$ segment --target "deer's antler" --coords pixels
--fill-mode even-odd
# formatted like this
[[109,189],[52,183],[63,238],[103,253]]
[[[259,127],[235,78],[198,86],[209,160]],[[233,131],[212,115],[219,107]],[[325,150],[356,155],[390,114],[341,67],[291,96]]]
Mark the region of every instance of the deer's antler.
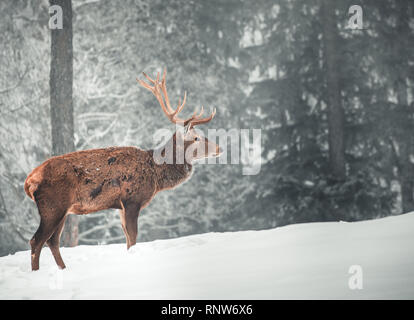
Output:
[[172,108],[168,97],[166,85],[166,69],[164,69],[163,76],[161,82],[159,81],[160,75],[158,72],[156,80],[151,79],[144,71],[143,73],[144,77],[153,85],[151,85],[142,80],[137,79],[138,82],[145,88],[152,92],[158,101],[170,121],[176,124],[179,124],[185,127],[188,125],[188,129],[200,124],[206,123],[212,120],[216,112],[215,108],[210,117],[204,118],[200,118],[203,113],[203,108],[202,106],[201,111],[197,116],[196,111],[189,119],[182,119],[178,118],[178,114],[183,108],[186,102],[186,93],[185,91],[183,101],[181,104],[181,98],[175,111]]

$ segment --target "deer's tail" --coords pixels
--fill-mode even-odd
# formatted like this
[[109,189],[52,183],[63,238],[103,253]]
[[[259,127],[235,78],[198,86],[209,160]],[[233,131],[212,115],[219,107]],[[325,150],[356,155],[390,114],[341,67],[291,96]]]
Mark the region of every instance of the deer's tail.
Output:
[[39,181],[36,180],[36,170],[35,170],[31,172],[26,179],[24,185],[24,189],[27,195],[34,201],[35,201],[34,193],[35,193],[39,185]]

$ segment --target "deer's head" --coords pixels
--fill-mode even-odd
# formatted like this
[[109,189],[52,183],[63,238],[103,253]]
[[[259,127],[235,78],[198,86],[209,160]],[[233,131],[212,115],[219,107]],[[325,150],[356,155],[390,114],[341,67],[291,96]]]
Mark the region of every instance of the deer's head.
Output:
[[152,92],[161,106],[165,114],[172,123],[184,127],[184,130],[177,130],[172,137],[175,148],[182,148],[184,153],[186,162],[190,163],[196,160],[212,157],[217,157],[222,153],[222,149],[215,143],[210,141],[194,128],[195,126],[206,123],[212,120],[216,112],[215,108],[209,117],[201,118],[204,110],[202,106],[200,113],[195,112],[192,116],[187,119],[180,119],[177,114],[182,110],[186,102],[186,91],[182,103],[180,98],[177,108],[175,110],[172,108],[168,97],[166,85],[166,70],[164,70],[162,79],[160,82],[160,75],[158,72],[156,80],[151,79],[144,71],[143,74],[150,84],[138,79],[137,80],[142,86]]

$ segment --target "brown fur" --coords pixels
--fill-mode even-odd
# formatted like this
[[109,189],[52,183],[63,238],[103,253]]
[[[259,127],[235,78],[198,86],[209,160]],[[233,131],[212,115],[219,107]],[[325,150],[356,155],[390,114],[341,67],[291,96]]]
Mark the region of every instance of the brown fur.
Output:
[[[126,238],[128,249],[136,243],[137,231],[137,221],[140,210],[146,207],[157,193],[163,190],[173,188],[186,180],[191,176],[192,168],[191,160],[219,155],[220,151],[218,146],[204,138],[198,136],[192,128],[184,137],[178,132],[172,136],[175,151],[177,138],[184,138],[184,150],[194,143],[199,143],[204,146],[202,154],[194,154],[190,161],[183,164],[157,164],[154,159],[152,150],[147,151],[132,147],[114,147],[74,152],[48,159],[29,174],[25,182],[24,189],[27,194],[37,205],[41,219],[39,227],[30,242],[32,255],[32,270],[39,270],[39,259],[41,250],[45,242],[48,244],[59,267],[66,268],[59,251],[59,240],[67,214],[87,214],[109,208],[120,209],[121,222]],[[211,154],[208,153],[208,145],[215,151]],[[197,142],[194,137],[199,137]]]

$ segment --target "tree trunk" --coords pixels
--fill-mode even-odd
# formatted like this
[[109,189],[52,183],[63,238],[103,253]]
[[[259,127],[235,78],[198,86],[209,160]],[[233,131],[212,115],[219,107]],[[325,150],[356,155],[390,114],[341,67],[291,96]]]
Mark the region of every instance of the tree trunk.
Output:
[[410,160],[410,156],[413,150],[412,145],[411,137],[407,137],[405,141],[401,145],[401,155],[402,161],[400,172],[401,197],[402,203],[402,212],[405,213],[409,212],[414,211],[414,166]]
[[395,42],[394,49],[394,55],[400,57],[399,63],[393,67],[398,75],[398,78],[395,83],[395,90],[397,94],[398,104],[398,112],[402,114],[403,123],[397,124],[396,128],[402,128],[403,130],[397,130],[400,143],[400,164],[399,177],[401,187],[402,209],[403,212],[409,212],[414,211],[414,166],[410,159],[413,155],[414,143],[413,133],[414,126],[413,122],[414,117],[414,113],[412,109],[409,105],[408,94],[408,89],[409,67],[406,60],[410,55],[409,42],[402,42],[400,39],[409,39],[410,35],[409,16],[406,3],[402,2],[398,2],[397,6],[398,20],[397,18],[396,33],[399,35],[399,40]]
[[[50,78],[50,106],[52,137],[52,155],[59,155],[74,151],[74,131],[73,108],[72,92],[73,74],[73,57],[72,34],[72,9],[71,0],[50,0],[50,5],[57,5],[62,8],[63,18],[63,29],[51,29],[51,55]],[[77,245],[78,239],[78,220],[76,216],[69,216],[66,221],[64,230],[62,236],[62,244],[65,246],[73,246]]]
[[414,115],[408,104],[407,86],[403,71],[400,72],[401,77],[397,82],[397,95],[399,112],[403,114],[403,120],[405,123],[396,124],[404,129],[399,139],[400,156],[399,177],[401,188],[402,210],[403,213],[414,211],[414,165],[411,161],[414,149],[413,147],[414,141],[412,134],[414,126],[413,125],[413,121]]
[[337,47],[338,43],[337,38],[337,31],[336,18],[334,6],[335,2],[331,0],[322,0],[323,32],[324,61],[326,76],[326,93],[328,109],[328,126],[329,134],[328,138],[329,150],[329,158],[332,175],[336,180],[344,180],[346,175],[345,168],[344,124],[344,113],[341,103],[341,99],[339,83],[339,68]]

